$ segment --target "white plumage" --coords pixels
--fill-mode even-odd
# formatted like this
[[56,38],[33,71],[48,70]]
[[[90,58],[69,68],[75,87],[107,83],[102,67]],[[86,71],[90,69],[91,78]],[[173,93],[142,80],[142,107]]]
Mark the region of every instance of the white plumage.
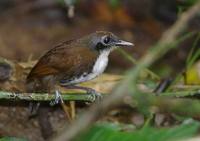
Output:
[[84,82],[95,78],[101,74],[103,73],[106,68],[108,64],[108,57],[111,50],[105,50],[101,52],[95,63],[91,73],[87,74],[86,72],[81,75],[80,77],[76,78],[69,82],[70,84],[74,84]]

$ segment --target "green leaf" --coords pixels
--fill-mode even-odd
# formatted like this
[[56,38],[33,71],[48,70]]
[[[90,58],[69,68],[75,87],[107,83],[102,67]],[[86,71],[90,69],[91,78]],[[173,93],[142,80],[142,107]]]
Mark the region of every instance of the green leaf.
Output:
[[200,56],[200,50],[198,46],[198,44],[200,41],[200,33],[198,33],[196,38],[192,46],[192,48],[188,55],[186,62],[186,67],[187,69],[191,67]]
[[192,121],[186,124],[182,124],[178,126],[169,128],[156,128],[148,126],[146,126],[142,129],[133,131],[134,130],[128,131],[121,130],[118,126],[117,128],[118,125],[106,124],[108,125],[104,124],[102,125],[98,124],[94,126],[87,132],[81,135],[80,138],[77,138],[76,141],[171,141],[183,139],[188,138],[194,136],[197,132],[198,128],[200,127],[200,123],[198,122]]

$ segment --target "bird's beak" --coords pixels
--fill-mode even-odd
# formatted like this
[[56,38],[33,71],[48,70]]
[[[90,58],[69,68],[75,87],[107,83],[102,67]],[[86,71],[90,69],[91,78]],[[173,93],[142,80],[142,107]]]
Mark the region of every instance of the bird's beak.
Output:
[[133,43],[121,40],[119,40],[114,44],[117,46],[134,46],[134,44]]

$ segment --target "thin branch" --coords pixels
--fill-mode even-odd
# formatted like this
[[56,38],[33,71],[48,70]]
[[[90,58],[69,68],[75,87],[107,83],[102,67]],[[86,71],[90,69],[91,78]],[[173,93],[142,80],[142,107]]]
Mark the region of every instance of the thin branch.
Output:
[[71,126],[65,126],[53,139],[52,137],[52,141],[70,141],[74,139],[80,132],[84,131],[89,127],[98,119],[107,112],[113,107],[118,105],[122,103],[124,99],[125,95],[126,96],[130,93],[129,88],[130,88],[130,84],[132,85],[132,89],[131,93],[132,93],[136,95],[138,92],[136,85],[137,80],[140,73],[143,69],[148,67],[172,48],[174,47],[170,45],[175,42],[178,36],[186,27],[191,19],[199,12],[200,6],[200,1],[199,1],[187,11],[182,14],[177,21],[170,29],[165,32],[158,43],[153,47],[151,51],[143,57],[139,61],[137,66],[129,71],[126,76],[119,86],[115,88],[111,95],[99,103],[97,103],[94,105],[86,112],[75,121],[74,122]]
[[[50,101],[55,100],[55,95],[50,95],[47,93],[14,93],[10,92],[0,91],[0,99],[11,100],[15,100],[32,101]],[[63,101],[82,101],[93,102],[94,99],[93,98],[91,94],[81,93],[62,93],[62,97]]]
[[[41,101],[39,102],[51,101],[55,100],[55,95],[46,93],[17,93],[2,91],[0,91],[0,100],[5,100],[12,101],[10,100],[21,101]],[[80,101],[93,102],[94,98],[91,94],[83,93],[72,93],[66,92],[68,93],[62,93],[61,96],[63,101]],[[167,92],[159,93],[159,96],[178,97],[182,97],[191,96],[195,95],[200,94],[200,89],[198,86],[198,90],[196,87],[196,89],[176,91]],[[152,95],[155,95],[155,93],[152,93]],[[103,96],[105,95],[104,93]]]

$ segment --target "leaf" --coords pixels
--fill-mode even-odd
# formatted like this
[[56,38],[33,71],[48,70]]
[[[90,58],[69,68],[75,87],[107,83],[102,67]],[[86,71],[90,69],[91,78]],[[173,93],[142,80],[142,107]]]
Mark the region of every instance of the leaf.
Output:
[[190,85],[200,85],[200,61],[199,61],[192,66],[189,66],[191,67],[187,69],[185,73],[184,80],[185,80],[185,84]]
[[200,56],[200,50],[198,46],[198,42],[200,41],[200,33],[198,33],[196,38],[192,46],[192,48],[189,53],[186,61],[186,68],[189,69],[195,62]]
[[169,128],[154,128],[149,126],[145,126],[145,127],[139,130],[131,131],[121,131],[119,127],[108,124],[107,125],[103,124],[98,124],[94,126],[87,132],[80,136],[76,141],[167,141],[183,139],[188,138],[194,136],[200,126],[200,123],[198,122],[192,121],[186,124],[182,124],[178,126]]
[[186,62],[186,68],[184,80],[185,80],[185,84],[193,85],[196,84],[194,85],[199,85],[200,83],[200,61],[198,61],[200,57],[200,49],[198,45],[198,44],[200,41],[200,33],[198,33],[196,38],[192,46],[192,48],[188,55]]

